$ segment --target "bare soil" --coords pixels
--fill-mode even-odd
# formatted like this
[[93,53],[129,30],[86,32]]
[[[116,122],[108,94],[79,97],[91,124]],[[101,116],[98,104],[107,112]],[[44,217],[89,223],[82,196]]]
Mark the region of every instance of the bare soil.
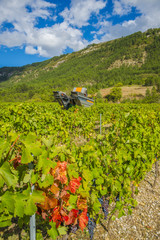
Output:
[[[146,86],[148,87],[137,85],[133,85],[135,86],[123,86],[121,87],[122,91],[122,100],[128,98],[139,98],[144,97],[147,89],[151,90],[152,88],[152,86]],[[100,92],[102,95],[102,97],[104,97],[109,94],[110,94],[110,92],[112,88],[111,86],[111,88],[101,89]]]

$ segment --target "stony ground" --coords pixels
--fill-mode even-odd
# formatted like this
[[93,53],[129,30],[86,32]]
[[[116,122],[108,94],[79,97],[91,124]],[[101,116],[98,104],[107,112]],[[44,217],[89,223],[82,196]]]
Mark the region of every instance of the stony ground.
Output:
[[[111,221],[108,230],[108,221],[106,220],[101,221],[97,226],[95,230],[93,240],[160,240],[160,175],[155,188],[152,187],[154,182],[155,176],[155,171],[154,167],[146,176],[139,186],[139,193],[135,197],[138,203],[137,207],[133,211],[132,215],[128,216],[124,216],[119,219],[117,217],[115,221]],[[29,239],[28,235],[30,234],[25,231],[21,231],[14,225],[9,229],[3,229],[3,231],[0,230],[0,240],[5,239],[3,240],[9,239],[7,240],[25,239],[25,240]],[[63,238],[64,240],[68,239],[69,240],[90,240],[89,235],[87,230],[82,233],[79,229],[75,234],[70,234],[68,238]],[[159,167],[159,173],[160,171],[160,165]],[[43,238],[46,239],[50,238]]]

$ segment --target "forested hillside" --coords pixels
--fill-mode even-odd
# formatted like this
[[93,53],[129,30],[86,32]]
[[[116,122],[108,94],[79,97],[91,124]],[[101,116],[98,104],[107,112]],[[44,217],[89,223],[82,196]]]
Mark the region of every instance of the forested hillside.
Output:
[[9,68],[5,67],[0,69],[0,101],[23,101],[31,99],[34,100],[39,100],[52,101],[53,97],[52,94],[53,90],[63,90],[68,92],[75,86],[81,86],[86,87],[91,94],[96,92],[100,89],[110,87],[120,83],[124,85],[140,84],[141,85],[154,85],[160,81],[160,69],[159,65],[160,59],[160,29],[151,29],[146,32],[138,32],[129,36],[103,43],[90,45],[86,48],[80,51],[69,54],[62,55],[58,57],[54,57],[46,61],[40,63],[36,63],[17,68]]

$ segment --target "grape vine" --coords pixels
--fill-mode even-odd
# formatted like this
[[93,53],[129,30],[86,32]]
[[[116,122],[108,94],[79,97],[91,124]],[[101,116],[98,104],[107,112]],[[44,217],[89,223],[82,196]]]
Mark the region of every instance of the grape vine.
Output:
[[[67,234],[70,231],[74,233],[79,229],[83,230],[88,227],[90,238],[93,239],[93,235],[96,223],[100,218],[107,219],[110,215],[121,217],[127,213],[131,215],[132,209],[136,206],[136,202],[133,196],[133,189],[135,195],[138,191],[138,185],[144,178],[146,173],[151,170],[153,164],[159,159],[160,153],[160,107],[156,104],[150,105],[118,104],[120,105],[98,104],[88,109],[82,107],[78,109],[72,108],[67,111],[65,111],[56,104],[43,104],[28,103],[24,104],[5,104],[0,109],[0,210],[1,214],[0,221],[0,227],[11,226],[13,217],[18,217],[19,225],[26,224],[32,214],[37,213],[41,219],[49,224],[48,234],[54,239],[61,235]],[[95,129],[95,126],[99,120],[100,112],[102,115],[102,132],[101,136]],[[109,206],[114,203],[114,209],[109,213]],[[31,162],[34,167],[31,171],[28,166]],[[32,195],[30,194],[33,183],[35,186]]]

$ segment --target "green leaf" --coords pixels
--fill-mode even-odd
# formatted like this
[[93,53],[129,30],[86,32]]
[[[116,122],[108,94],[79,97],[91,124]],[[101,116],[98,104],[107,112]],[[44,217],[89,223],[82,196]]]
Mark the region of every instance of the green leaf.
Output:
[[93,210],[94,210],[96,214],[98,214],[101,206],[100,201],[99,203],[98,199],[95,199],[93,206]]
[[67,167],[68,170],[68,174],[70,178],[75,177],[73,178],[78,178],[79,174],[76,168],[76,165],[75,164],[71,164]]
[[15,208],[15,205],[14,194],[9,192],[10,191],[6,191],[2,196],[2,198],[1,196],[2,206],[6,207],[8,210],[8,211],[13,213]]
[[43,154],[39,156],[38,162],[37,164],[37,168],[38,170],[42,170],[43,175],[44,174],[47,174],[49,172],[50,168],[54,168],[57,164],[55,161],[48,159],[48,155],[47,151],[43,151]]
[[2,222],[0,218],[0,226],[1,228],[9,226],[12,224],[11,220],[4,221]]
[[91,199],[92,205],[94,203],[97,198],[97,196],[93,191],[91,194]]
[[43,191],[34,190],[32,193],[31,198],[32,199],[34,203],[43,203],[45,199],[45,197],[43,195]]
[[106,188],[102,190],[100,190],[100,192],[102,196],[107,195],[108,191],[108,189]]
[[38,173],[36,173],[32,172],[31,177],[31,183],[34,184],[37,182],[39,175],[38,177]]
[[117,191],[121,191],[121,182],[120,182],[116,180],[112,185],[112,190],[115,191],[116,190]]
[[60,153],[60,158],[62,162],[66,160],[66,157],[64,153]]
[[114,214],[111,218],[113,222],[116,218],[116,217]]
[[37,141],[35,144],[31,144],[29,147],[30,153],[32,153],[34,157],[36,157],[40,155],[41,155],[42,151],[41,147],[37,146]]
[[0,188],[3,187],[3,186],[5,182],[1,175],[0,176]]
[[88,182],[92,180],[93,178],[93,176],[90,170],[88,169],[83,169],[82,177]]
[[99,176],[99,170],[100,169],[96,168],[94,170],[93,168],[92,175],[93,173],[93,178],[98,178]]
[[53,136],[51,136],[47,139],[43,137],[42,140],[42,141],[46,146],[48,148],[50,148],[53,144]]
[[2,138],[0,141],[0,164],[1,162],[3,153],[6,152],[7,153],[9,151],[10,147],[10,143],[9,142],[5,142],[7,141]]
[[28,133],[28,134],[25,138],[23,142],[24,142],[25,145],[25,143],[29,144],[34,143],[36,141],[37,137],[35,133]]
[[118,215],[118,219],[119,218],[123,216],[125,216],[125,214],[124,210],[121,210]]
[[104,136],[99,134],[97,137],[97,140],[103,140],[104,138]]
[[32,162],[33,161],[33,157],[30,152],[27,148],[23,148],[22,151],[21,163],[27,164],[28,163]]
[[58,227],[58,230],[57,228],[59,235],[63,235],[67,234],[67,227],[63,226],[59,226],[61,227]]
[[27,200],[26,205],[26,207],[24,213],[25,211],[25,214],[30,216],[34,214],[36,212],[37,208],[34,202],[33,203],[33,199],[31,197]]
[[99,176],[97,180],[96,178],[96,185],[100,185],[104,183],[104,178],[103,178]]
[[23,183],[27,183],[31,181],[30,180],[31,177],[29,173],[25,174],[25,175],[23,179]]
[[50,222],[51,229],[47,231],[50,237],[54,240],[56,240],[56,239],[58,236],[59,235],[56,227],[56,223],[52,222]]
[[131,173],[132,173],[134,169],[133,165],[128,165],[126,169],[126,173],[130,174]]
[[72,195],[71,193],[69,200],[69,202],[72,208],[71,209],[76,207],[77,197],[77,195]]
[[54,181],[53,176],[49,174],[47,175],[44,174],[42,175],[43,179],[39,180],[38,183],[41,189],[43,186],[45,188],[52,185]]
[[139,143],[140,142],[136,139],[131,139],[131,142],[135,143]]
[[40,230],[38,229],[37,228],[36,235],[36,240],[43,240],[44,239],[42,234]]
[[116,208],[120,210],[122,207],[122,206],[121,202],[117,201],[116,204]]
[[25,201],[23,201],[23,200],[19,198],[15,200],[15,206],[14,217],[16,217],[17,216],[22,218],[24,215],[24,208],[26,207],[25,205]]
[[8,186],[15,186],[15,185],[17,182],[17,177],[11,173],[10,166],[8,162],[4,162],[4,163],[0,169],[0,174],[3,179]]

